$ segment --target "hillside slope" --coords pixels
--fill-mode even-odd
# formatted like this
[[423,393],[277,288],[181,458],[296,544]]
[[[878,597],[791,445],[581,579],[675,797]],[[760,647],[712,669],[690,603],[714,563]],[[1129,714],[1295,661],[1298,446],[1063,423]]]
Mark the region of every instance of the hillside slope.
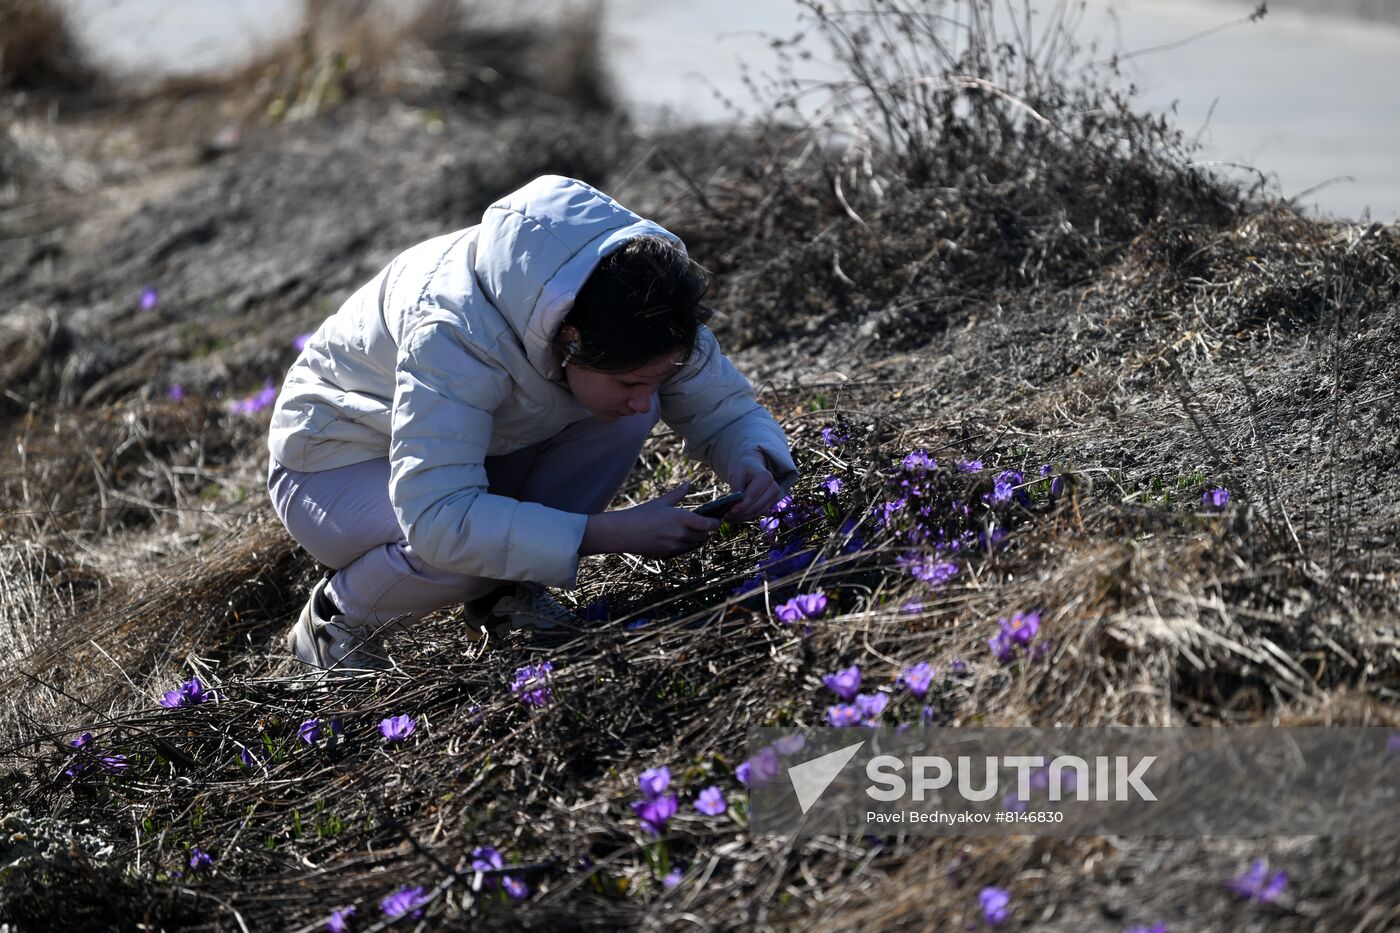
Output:
[[[7,505],[0,517],[0,721],[0,921],[21,929],[314,929],[352,905],[357,931],[382,922],[381,898],[418,887],[429,928],[980,929],[982,887],[1012,892],[1011,930],[1385,930],[1400,927],[1399,855],[1391,839],[785,839],[749,834],[740,773],[751,726],[821,726],[832,697],[821,676],[856,664],[867,688],[889,695],[882,723],[1094,725],[1400,725],[1400,510],[1393,499],[1400,435],[1393,376],[1400,368],[1400,230],[1319,223],[1190,170],[1169,131],[1102,87],[1018,89],[1015,107],[975,83],[956,89],[961,106],[909,101],[942,122],[890,144],[870,135],[839,146],[785,118],[757,126],[642,134],[593,95],[568,103],[551,89],[525,103],[388,86],[365,78],[296,121],[247,108],[247,86],[215,84],[131,99],[58,89],[63,118],[51,122],[44,98],[7,96],[0,265],[0,481]],[[473,221],[494,198],[543,171],[577,175],[674,228],[718,277],[719,337],[787,430],[804,475],[775,529],[727,528],[701,553],[665,563],[613,556],[589,561],[574,599],[590,621],[578,631],[479,637],[459,607],[392,641],[393,672],[331,693],[304,689],[280,641],[320,570],[276,522],[264,491],[266,413],[255,400],[296,358],[294,343],[400,248]],[[717,483],[660,428],[615,508],[691,478],[704,497]],[[640,773],[665,764],[682,807],[658,838],[633,813]],[[988,643],[1002,617],[1039,612],[1034,651],[1005,664]],[[1224,886],[1258,859],[1289,874],[1285,894],[1253,903]],[[776,608],[794,595],[821,591],[827,604],[803,625],[784,624]],[[919,661],[937,670],[924,703],[896,684]],[[214,696],[171,709],[159,700],[192,677]],[[403,745],[381,740],[380,720],[405,714],[417,727]],[[547,662],[549,690],[525,701],[521,670]],[[1099,123],[1080,119],[1082,94],[1107,94]],[[716,816],[692,805],[712,785],[728,802]]]

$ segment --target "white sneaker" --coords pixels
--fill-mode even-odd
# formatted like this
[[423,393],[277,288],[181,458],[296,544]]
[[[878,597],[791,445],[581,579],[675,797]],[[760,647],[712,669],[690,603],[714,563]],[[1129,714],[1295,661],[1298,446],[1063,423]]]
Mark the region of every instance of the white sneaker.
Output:
[[498,600],[489,613],[489,617],[509,624],[512,629],[530,628],[540,630],[551,630],[559,627],[578,628],[583,621],[570,610],[555,600],[544,587],[531,583],[522,583],[517,585],[514,591]]
[[286,636],[286,644],[292,655],[307,666],[341,676],[357,676],[388,669],[389,662],[383,643],[361,624],[354,623],[341,614],[325,620],[316,613],[317,601],[330,578],[326,577],[316,584],[296,623]]

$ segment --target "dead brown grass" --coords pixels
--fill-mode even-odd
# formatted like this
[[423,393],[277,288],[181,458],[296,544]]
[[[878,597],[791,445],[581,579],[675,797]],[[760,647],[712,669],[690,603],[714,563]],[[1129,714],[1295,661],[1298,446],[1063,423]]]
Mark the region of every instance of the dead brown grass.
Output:
[[0,93],[19,91],[46,92],[72,92],[92,89],[98,81],[98,74],[88,61],[72,30],[65,7],[53,0],[0,0]]
[[237,120],[295,121],[316,116],[356,97],[370,96],[392,97],[445,111],[465,105],[500,110],[523,105],[542,110],[608,110],[613,104],[600,46],[601,6],[594,4],[575,5],[550,22],[511,16],[490,5],[438,0],[415,5],[406,15],[403,7],[377,0],[303,0],[301,23],[293,34],[224,74],[172,80],[163,87],[161,96],[216,95]]
[[[917,660],[940,669],[933,714],[946,724],[1400,724],[1400,571],[1390,499],[1397,421],[1382,406],[1396,364],[1398,243],[1393,230],[1316,223],[1170,172],[1151,196],[1155,155],[1125,166],[1096,151],[1088,164],[1137,181],[1100,238],[1055,224],[1081,207],[1021,172],[989,185],[968,170],[943,192],[901,181],[899,160],[807,147],[766,149],[737,170],[695,171],[680,157],[650,183],[717,210],[696,223],[700,248],[727,251],[753,330],[748,361],[782,376],[763,396],[788,430],[805,472],[797,491],[804,561],[744,596],[733,591],[770,552],[757,529],[729,530],[700,555],[665,564],[614,556],[588,567],[579,602],[606,597],[611,617],[573,632],[475,640],[460,608],[440,613],[391,643],[397,668],[373,682],[322,693],[293,678],[278,640],[318,571],[271,519],[261,486],[264,422],[223,417],[215,400],[151,401],[161,387],[73,382],[79,408],[17,402],[16,445],[1,448],[0,621],[29,634],[1,668],[0,809],[49,816],[62,853],[3,879],[0,921],[33,927],[134,922],[197,928],[322,926],[331,908],[355,904],[372,921],[378,899],[404,883],[429,891],[428,926],[497,928],[944,929],[975,923],[982,884],[1011,888],[1022,928],[1114,931],[1164,920],[1170,929],[1377,932],[1400,926],[1396,854],[1389,840],[1276,840],[775,838],[749,834],[741,811],[708,821],[685,809],[663,840],[686,879],[672,891],[661,885],[660,850],[629,809],[640,770],[667,763],[685,800],[710,783],[743,800],[734,776],[750,726],[819,726],[828,700],[820,675],[854,662],[877,687]],[[1004,548],[968,547],[951,582],[931,590],[902,569],[910,524],[875,527],[870,511],[895,497],[901,456],[918,447],[940,460],[936,498],[978,502],[998,469],[1021,469],[1036,495],[994,515],[1010,535]],[[1035,664],[1000,665],[986,646],[1000,616],[1039,607],[1048,654]],[[971,151],[1023,168],[1046,159],[1062,180],[1090,170],[1044,139],[1020,149],[995,119]],[[1236,900],[1222,884],[1263,855],[1290,870],[1289,897],[1269,908]],[[659,437],[623,497],[646,498],[683,475],[714,483]],[[498,846],[536,893],[509,904],[469,867],[476,845]],[[42,316],[1,355],[25,380],[42,379],[56,338]],[[527,709],[506,687],[519,665],[553,661],[555,704]],[[832,606],[807,632],[778,624],[771,610],[791,592],[819,588]],[[284,335],[255,318],[225,354],[247,353],[249,372],[285,355]],[[81,731],[130,761],[126,772],[63,774]],[[221,693],[217,702],[166,711],[155,700],[191,674]],[[306,102],[322,59],[309,52],[297,69],[277,73],[282,100]],[[389,714],[413,714],[420,728],[408,748],[384,748],[375,728]],[[296,739],[301,722],[338,719],[342,734],[311,746]],[[1199,497],[1217,481],[1231,486],[1231,508],[1207,514]],[[1051,499],[1037,483],[1042,462],[1067,479],[1067,494]],[[924,171],[967,158],[923,141]],[[214,853],[209,875],[187,873],[191,845]],[[836,424],[853,439],[829,448],[818,432]],[[829,472],[846,483],[833,501],[817,488]],[[950,468],[962,456],[986,461],[974,475]],[[918,717],[908,703],[891,706],[890,722]],[[848,553],[850,518],[867,544]],[[91,853],[73,839],[100,836]]]

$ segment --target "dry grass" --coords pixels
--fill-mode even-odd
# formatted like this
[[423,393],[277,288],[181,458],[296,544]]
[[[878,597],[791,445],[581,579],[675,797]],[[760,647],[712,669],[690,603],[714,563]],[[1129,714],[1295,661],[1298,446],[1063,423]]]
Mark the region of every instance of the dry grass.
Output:
[[65,7],[54,0],[0,0],[0,93],[17,91],[48,92],[69,92],[89,90],[95,86],[99,76],[88,61],[72,30]]
[[[1012,535],[1005,549],[963,552],[954,581],[931,591],[897,567],[910,525],[857,528],[867,547],[845,554],[841,524],[887,498],[903,452],[921,446],[945,461],[978,454],[989,466],[978,474],[939,471],[936,496],[976,501],[998,467],[1035,465],[1034,449],[967,440],[991,431],[880,430],[910,410],[881,405],[884,388],[852,386],[837,399],[857,440],[831,451],[815,435],[830,416],[806,417],[776,396],[808,472],[796,499],[809,518],[786,529],[830,558],[776,579],[746,598],[731,593],[768,548],[756,530],[730,533],[702,557],[670,567],[610,557],[589,578],[585,595],[607,594],[613,619],[573,633],[472,642],[459,612],[443,613],[393,645],[397,670],[373,683],[325,694],[288,679],[275,642],[312,570],[265,516],[190,560],[132,582],[81,630],[97,644],[59,643],[7,678],[7,695],[31,698],[10,708],[11,805],[87,823],[117,850],[100,864],[55,868],[41,886],[10,888],[7,916],[39,924],[64,890],[81,891],[91,870],[114,885],[120,910],[155,909],[179,923],[183,898],[250,928],[314,923],[328,911],[324,891],[365,911],[402,881],[427,886],[437,920],[590,928],[677,923],[690,914],[718,927],[812,925],[815,911],[839,910],[840,924],[886,928],[972,918],[977,886],[1016,878],[1021,905],[1075,915],[1069,891],[1104,882],[1092,864],[1143,860],[1154,849],[1120,842],[1021,840],[1008,844],[818,839],[797,844],[747,836],[735,818],[679,817],[664,839],[668,857],[692,873],[674,893],[660,889],[650,846],[628,811],[629,787],[643,767],[667,762],[688,795],[713,782],[731,794],[747,728],[766,724],[819,725],[824,703],[818,675],[855,660],[871,684],[890,683],[906,663],[967,661],[967,675],[946,678],[933,704],[947,724],[1261,722],[1398,723],[1378,684],[1400,674],[1391,646],[1348,617],[1329,582],[1312,580],[1294,551],[1272,549],[1248,503],[1221,517],[1127,504],[1085,467],[1058,501],[1041,496],[998,515]],[[1051,655],[1039,664],[1006,668],[990,657],[984,644],[997,615],[1042,606]],[[511,906],[480,890],[467,853],[481,843],[508,850],[537,895]],[[66,739],[85,729],[131,760],[129,772],[64,778]],[[1213,870],[1227,875],[1261,847],[1216,842],[1188,858],[1188,846],[1154,850],[1200,886]],[[1276,929],[1353,929],[1365,913],[1398,909],[1375,891],[1357,905],[1271,914]],[[774,622],[769,608],[795,589],[827,591],[833,609],[805,635]],[[537,711],[521,705],[504,687],[518,665],[552,660],[556,703]],[[221,693],[220,701],[169,712],[153,706],[158,692],[193,672]],[[408,748],[382,747],[374,731],[381,716],[411,713],[420,727]],[[664,444],[630,493],[638,496],[688,470]],[[309,718],[339,719],[344,737],[312,747],[296,740],[298,724]],[[210,877],[172,879],[193,844],[216,854]],[[828,514],[817,484],[828,468],[848,482]],[[1202,907],[1218,919],[1235,909],[1222,891]],[[271,757],[249,770],[237,761],[243,747]],[[900,609],[913,596],[924,604],[914,615]]]
[[164,85],[162,96],[217,96],[238,120],[298,121],[326,112],[351,99],[366,96],[394,97],[444,112],[467,105],[500,111],[524,105],[544,112],[579,109],[606,110],[613,106],[600,48],[601,7],[584,3],[567,8],[551,21],[503,13],[491,4],[441,0],[418,4],[410,10],[378,0],[303,0],[302,21],[293,34],[223,75],[176,79]]
[[[1135,133],[1139,144],[1110,152],[1087,126],[1072,147],[1025,114],[1056,115],[1053,63],[1041,61],[1024,85],[993,69],[978,83],[907,103],[936,110],[938,135],[876,138],[831,151],[770,125],[754,148],[717,149],[697,136],[647,183],[684,192],[703,213],[675,225],[728,282],[730,343],[751,342],[745,360],[778,377],[763,396],[791,436],[804,475],[780,542],[809,557],[739,594],[771,547],[757,528],[729,529],[699,555],[664,563],[614,556],[588,564],[578,602],[607,599],[611,616],[569,632],[474,639],[460,608],[441,612],[391,643],[396,669],[373,681],[324,692],[292,677],[279,640],[318,570],[272,519],[261,485],[263,420],[229,417],[214,400],[151,401],[160,387],[73,382],[76,406],[17,403],[16,444],[0,450],[0,624],[23,638],[1,667],[0,810],[46,854],[0,880],[0,921],[33,928],[143,922],[166,928],[317,928],[333,908],[357,905],[361,930],[379,921],[376,901],[404,883],[429,891],[428,926],[560,929],[950,929],[978,923],[977,889],[993,883],[1013,891],[1019,928],[1116,931],[1164,920],[1169,929],[1381,931],[1400,927],[1396,853],[1387,840],[770,838],[748,834],[736,769],[751,726],[820,726],[828,700],[819,676],[857,662],[871,686],[890,686],[904,665],[925,660],[941,671],[930,705],[937,722],[958,724],[1400,725],[1400,568],[1391,501],[1400,423],[1384,404],[1400,343],[1400,238],[1393,229],[1317,224],[1174,167],[1170,136],[1110,105],[1106,134]],[[667,763],[685,803],[658,844],[630,811],[639,771]],[[640,501],[684,477],[714,483],[664,436],[654,440],[622,499]],[[1041,609],[1043,659],[1005,666],[986,647],[1000,616]],[[63,383],[39,313],[0,353],[15,378]],[[1234,899],[1222,883],[1262,855],[1291,872],[1288,896],[1272,907]],[[930,588],[900,564],[939,533],[964,540],[951,581]],[[903,493],[903,455],[919,448],[939,460],[915,508],[878,527],[872,513]],[[476,845],[496,845],[535,893],[513,904],[469,865]],[[517,667],[552,661],[555,703],[523,706],[507,689]],[[831,608],[807,630],[780,625],[772,608],[792,593],[820,588]],[[162,691],[194,674],[220,693],[218,701],[171,711],[155,705]],[[83,730],[130,768],[64,774]],[[1022,471],[1026,501],[982,506],[1000,469]],[[390,714],[414,715],[419,727],[406,747],[384,746],[376,724]],[[323,58],[309,52],[276,93],[294,107]],[[723,817],[701,818],[687,803],[715,783],[736,803]],[[283,337],[273,327],[236,345],[251,358],[281,359]],[[306,719],[339,720],[340,734],[309,745],[296,737]],[[1221,482],[1235,495],[1225,512],[1203,510],[1201,493]],[[190,846],[214,854],[210,873],[189,872]],[[915,720],[922,710],[896,698],[887,721]],[[663,886],[662,855],[686,874],[674,890]],[[898,81],[867,70],[856,83],[876,91]],[[1041,463],[1065,479],[1065,494],[1050,497]],[[1003,547],[975,541],[993,525],[1009,533]],[[838,447],[822,443],[823,426],[850,434]],[[845,484],[834,498],[819,488],[829,473]]]

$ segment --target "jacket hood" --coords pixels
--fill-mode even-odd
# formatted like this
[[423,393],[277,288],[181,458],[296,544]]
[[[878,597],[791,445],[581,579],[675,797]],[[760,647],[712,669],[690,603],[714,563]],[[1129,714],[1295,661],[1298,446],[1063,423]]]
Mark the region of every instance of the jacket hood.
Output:
[[654,222],[644,219],[584,182],[553,174],[538,178],[486,208],[479,226],[473,270],[484,293],[521,340],[532,367],[546,379],[557,380],[563,375],[551,343],[580,288],[601,260],[631,239],[646,235],[664,237],[685,250],[681,239]]

